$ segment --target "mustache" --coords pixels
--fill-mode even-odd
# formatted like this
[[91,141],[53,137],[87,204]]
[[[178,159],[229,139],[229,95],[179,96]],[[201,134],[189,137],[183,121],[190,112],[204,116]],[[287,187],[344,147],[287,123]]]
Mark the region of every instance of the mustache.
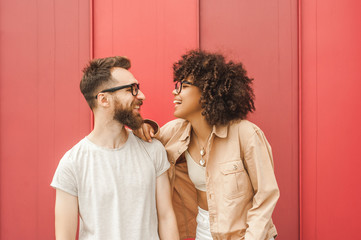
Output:
[[133,107],[135,105],[139,105],[139,106],[143,105],[143,100],[137,100],[133,103]]

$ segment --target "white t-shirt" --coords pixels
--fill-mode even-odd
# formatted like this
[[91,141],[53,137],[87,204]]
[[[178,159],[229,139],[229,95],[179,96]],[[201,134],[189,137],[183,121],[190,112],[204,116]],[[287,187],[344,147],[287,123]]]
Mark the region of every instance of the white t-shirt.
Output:
[[120,149],[109,149],[96,145],[86,138],[83,139],[65,154],[61,160],[55,173],[51,186],[78,197],[80,219],[79,240],[97,239],[102,240],[122,239],[127,240],[159,239],[158,232],[158,225],[156,205],[156,178],[166,171],[170,167],[163,144],[154,139],[151,143],[145,142],[135,137],[130,131],[128,138],[125,144]]

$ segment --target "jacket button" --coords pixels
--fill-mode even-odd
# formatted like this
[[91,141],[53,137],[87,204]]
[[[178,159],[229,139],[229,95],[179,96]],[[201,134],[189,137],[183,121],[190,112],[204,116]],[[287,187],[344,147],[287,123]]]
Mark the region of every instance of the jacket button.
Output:
[[237,165],[233,165],[233,169],[236,170],[237,170],[238,166],[237,168]]

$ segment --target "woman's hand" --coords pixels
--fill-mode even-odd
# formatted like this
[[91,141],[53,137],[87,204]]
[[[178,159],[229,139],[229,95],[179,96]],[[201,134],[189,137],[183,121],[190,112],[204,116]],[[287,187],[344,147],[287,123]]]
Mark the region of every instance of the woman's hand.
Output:
[[140,138],[145,141],[150,142],[151,142],[153,137],[154,137],[154,131],[153,127],[149,124],[147,123],[143,123],[139,129],[135,130],[133,130],[134,135],[135,135],[139,138]]

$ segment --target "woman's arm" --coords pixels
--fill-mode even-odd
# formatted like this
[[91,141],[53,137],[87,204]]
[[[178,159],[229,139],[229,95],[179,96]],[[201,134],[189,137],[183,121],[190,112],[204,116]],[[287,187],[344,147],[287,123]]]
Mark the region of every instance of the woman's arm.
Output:
[[174,135],[185,122],[185,120],[179,119],[174,120],[170,121],[160,128],[159,128],[158,124],[154,121],[149,119],[145,119],[144,122],[140,128],[136,130],[133,130],[134,135],[135,135],[145,141],[150,142],[151,142],[152,138],[156,138],[158,140],[165,146],[166,144]]
[[269,224],[276,204],[279,197],[279,191],[273,168],[273,160],[271,148],[262,131],[258,129],[254,133],[249,139],[243,150],[244,150],[244,154],[245,166],[248,172],[254,191],[253,204],[251,209],[249,209],[247,216],[247,225],[249,226],[246,231],[245,239],[265,239],[268,229],[267,224]]

